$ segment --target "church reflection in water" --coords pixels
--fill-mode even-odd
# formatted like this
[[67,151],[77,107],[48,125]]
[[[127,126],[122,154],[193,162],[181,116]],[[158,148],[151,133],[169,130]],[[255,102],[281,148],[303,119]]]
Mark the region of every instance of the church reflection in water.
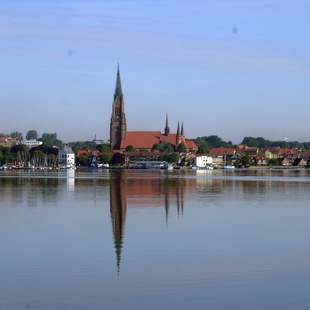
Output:
[[[202,206],[215,207],[220,204],[229,205],[231,201],[244,203],[263,198],[272,199],[280,194],[287,195],[293,194],[301,196],[309,192],[309,171],[243,171],[231,173],[216,171],[211,173],[207,172],[195,174],[194,172],[120,171],[115,170],[110,172],[106,171],[91,173],[69,171],[66,176],[55,174],[47,174],[40,172],[23,172],[21,176],[16,172],[6,172],[0,173],[0,208],[12,207],[47,208],[61,207],[68,204],[76,204],[80,207],[87,205],[92,201],[95,207],[98,197],[106,202],[110,210],[111,223],[114,241],[117,269],[120,270],[122,251],[124,244],[127,208],[158,208],[162,214],[162,225],[172,223],[174,218],[190,212],[197,212],[198,216]],[[110,197],[110,207],[108,201]]]
[[118,174],[112,177],[110,181],[110,208],[112,227],[113,233],[116,258],[117,269],[119,273],[120,268],[122,247],[123,247],[123,242],[125,227],[127,209],[126,188],[126,181],[122,174],[118,172]]
[[172,178],[168,176],[163,178],[146,179],[132,178],[128,178],[126,172],[120,171],[113,174],[110,179],[110,211],[115,250],[117,270],[120,271],[122,252],[125,236],[126,217],[127,211],[127,206],[144,207],[160,207],[164,209],[164,215],[166,223],[168,224],[169,216],[171,207],[175,207],[177,216],[183,215],[184,211],[184,200],[185,186],[190,186],[190,182],[183,178]]

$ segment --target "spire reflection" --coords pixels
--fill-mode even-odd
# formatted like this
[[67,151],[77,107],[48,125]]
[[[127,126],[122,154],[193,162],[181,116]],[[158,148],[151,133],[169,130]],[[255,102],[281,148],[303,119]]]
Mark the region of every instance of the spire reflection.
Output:
[[122,253],[124,245],[127,207],[133,206],[137,208],[141,207],[164,208],[165,221],[168,226],[168,224],[170,213],[174,213],[171,209],[173,206],[177,215],[183,215],[184,201],[184,188],[188,183],[182,178],[167,175],[164,178],[161,176],[157,178],[140,178],[139,175],[128,177],[128,173],[125,171],[116,171],[111,175],[110,182],[110,212],[116,260],[117,271],[119,274],[122,258]]
[[119,274],[120,268],[122,251],[125,228],[126,216],[127,209],[126,192],[126,182],[122,173],[118,171],[110,180],[110,210],[112,226],[116,259],[117,270]]

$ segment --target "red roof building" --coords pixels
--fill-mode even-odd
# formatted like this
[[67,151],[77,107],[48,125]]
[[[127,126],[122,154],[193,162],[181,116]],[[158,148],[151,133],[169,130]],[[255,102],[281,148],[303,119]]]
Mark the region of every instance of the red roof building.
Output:
[[186,150],[190,152],[197,152],[198,148],[194,141],[189,140],[185,138],[183,124],[180,129],[180,126],[178,122],[177,133],[175,134],[171,134],[167,115],[166,120],[166,125],[163,133],[159,131],[127,131],[127,124],[125,112],[125,106],[121,84],[121,80],[119,68],[117,70],[116,85],[114,95],[110,128],[110,136],[111,150],[116,151],[125,151],[127,147],[132,146],[135,150],[144,151],[151,151],[154,145],[165,143],[165,144],[169,143],[176,149],[181,144],[183,144]]
[[219,148],[214,148],[210,149],[209,154],[213,157],[233,156],[234,156],[236,152],[236,150],[234,148],[230,147],[217,147]]
[[0,146],[11,148],[13,146],[17,144],[17,139],[15,138],[13,138],[9,136],[0,136]]
[[158,131],[127,131],[125,137],[121,142],[120,150],[125,150],[129,146],[133,146],[137,150],[152,150],[153,146],[158,144],[165,143],[170,143],[173,147],[177,147],[181,142],[187,150],[195,152],[198,148],[195,142],[191,140],[189,140],[184,137],[180,137],[180,141],[178,141],[176,134],[170,134],[166,135]]

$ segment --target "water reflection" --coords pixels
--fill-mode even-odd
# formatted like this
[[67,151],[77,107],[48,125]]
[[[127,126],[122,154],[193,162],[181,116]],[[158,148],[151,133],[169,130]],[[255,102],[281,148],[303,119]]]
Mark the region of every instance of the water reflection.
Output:
[[188,182],[183,178],[170,178],[168,174],[162,178],[143,180],[139,178],[128,178],[127,172],[121,171],[113,173],[110,179],[110,211],[116,259],[117,272],[121,271],[120,270],[123,244],[124,240],[126,221],[127,205],[149,207],[159,207],[163,206],[165,214],[165,220],[168,226],[169,215],[169,211],[175,200],[177,215],[183,215],[184,211],[184,187],[188,184],[194,185],[194,182]]
[[110,179],[110,209],[112,226],[116,256],[116,263],[118,272],[120,271],[121,255],[122,253],[123,241],[125,230],[125,226],[127,209],[126,186],[126,182],[123,173],[117,173]]
[[67,190],[70,192],[74,192],[75,188],[75,170],[71,169],[69,169],[66,171],[67,185]]
[[[304,309],[309,305],[309,264],[310,250],[308,241],[310,212],[309,205],[310,182],[308,172],[284,172],[278,171],[238,172],[215,171],[197,175],[192,172],[132,171],[76,171],[75,175],[57,174],[0,173],[0,243],[2,247],[0,294],[0,309],[22,309],[25,304],[38,308],[54,309],[59,304],[59,309],[112,309],[137,308],[137,299],[141,305],[141,309],[151,308],[206,309],[230,309],[232,304],[240,310],[245,303],[256,305],[258,300],[269,302],[273,299],[273,307],[253,306],[260,309],[295,309],[292,300],[303,300]],[[200,301],[196,308],[193,300]]]
[[168,224],[171,208],[175,207],[178,216],[183,215],[186,202],[200,194],[210,201],[224,199],[228,196],[232,198],[240,196],[244,197],[254,195],[267,195],[271,193],[282,192],[285,196],[293,191],[297,193],[309,188],[310,180],[308,171],[273,171],[269,170],[264,172],[260,171],[212,172],[212,174],[198,175],[191,173],[134,172],[120,171],[96,173],[68,171],[61,174],[54,173],[38,174],[22,173],[0,174],[0,188],[1,202],[0,206],[4,205],[15,206],[25,205],[30,207],[43,206],[55,207],[61,199],[66,199],[68,191],[73,193],[70,197],[78,201],[82,199],[96,201],[100,204],[100,200],[109,192],[112,205],[125,201],[127,206],[144,207],[162,207]]

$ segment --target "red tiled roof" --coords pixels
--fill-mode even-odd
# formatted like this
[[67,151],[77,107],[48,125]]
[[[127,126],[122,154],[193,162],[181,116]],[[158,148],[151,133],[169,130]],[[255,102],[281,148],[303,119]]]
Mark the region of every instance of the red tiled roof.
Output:
[[18,139],[10,137],[6,136],[0,136],[0,142],[2,142],[2,143],[14,141],[14,142]]
[[[176,147],[176,134],[170,134],[166,136],[159,131],[127,131],[126,135],[121,144],[121,150],[125,149],[130,145],[137,149],[152,149],[154,144],[165,143],[169,143]],[[197,148],[196,144],[192,141],[181,138],[182,141],[188,149],[195,149]]]
[[221,147],[217,148],[214,148],[210,149],[210,155],[215,156],[225,156],[223,155],[233,156],[235,154],[235,150],[234,148],[230,148]]
[[160,142],[165,143],[169,143],[175,146],[176,144],[176,134],[169,134],[168,136],[160,134]]
[[130,145],[138,149],[152,149],[153,145],[159,143],[161,134],[160,131],[131,131],[127,131],[125,137],[122,141],[121,145],[121,149],[126,149],[126,147],[130,146]]
[[85,149],[81,148],[82,149],[77,149],[76,152],[76,156],[78,157],[85,156],[89,156],[91,152],[89,149]]
[[191,140],[186,140],[186,142],[187,148],[192,149],[193,149],[197,150],[198,148],[197,144],[193,141]]
[[81,148],[79,149],[77,149],[76,152],[75,151],[77,157],[85,156],[89,156],[93,155],[97,156],[97,157],[102,155],[102,153],[100,151],[96,150],[94,151],[89,149]]
[[249,147],[245,149],[244,148],[243,152],[248,155],[257,155],[258,151],[258,148],[254,147]]

